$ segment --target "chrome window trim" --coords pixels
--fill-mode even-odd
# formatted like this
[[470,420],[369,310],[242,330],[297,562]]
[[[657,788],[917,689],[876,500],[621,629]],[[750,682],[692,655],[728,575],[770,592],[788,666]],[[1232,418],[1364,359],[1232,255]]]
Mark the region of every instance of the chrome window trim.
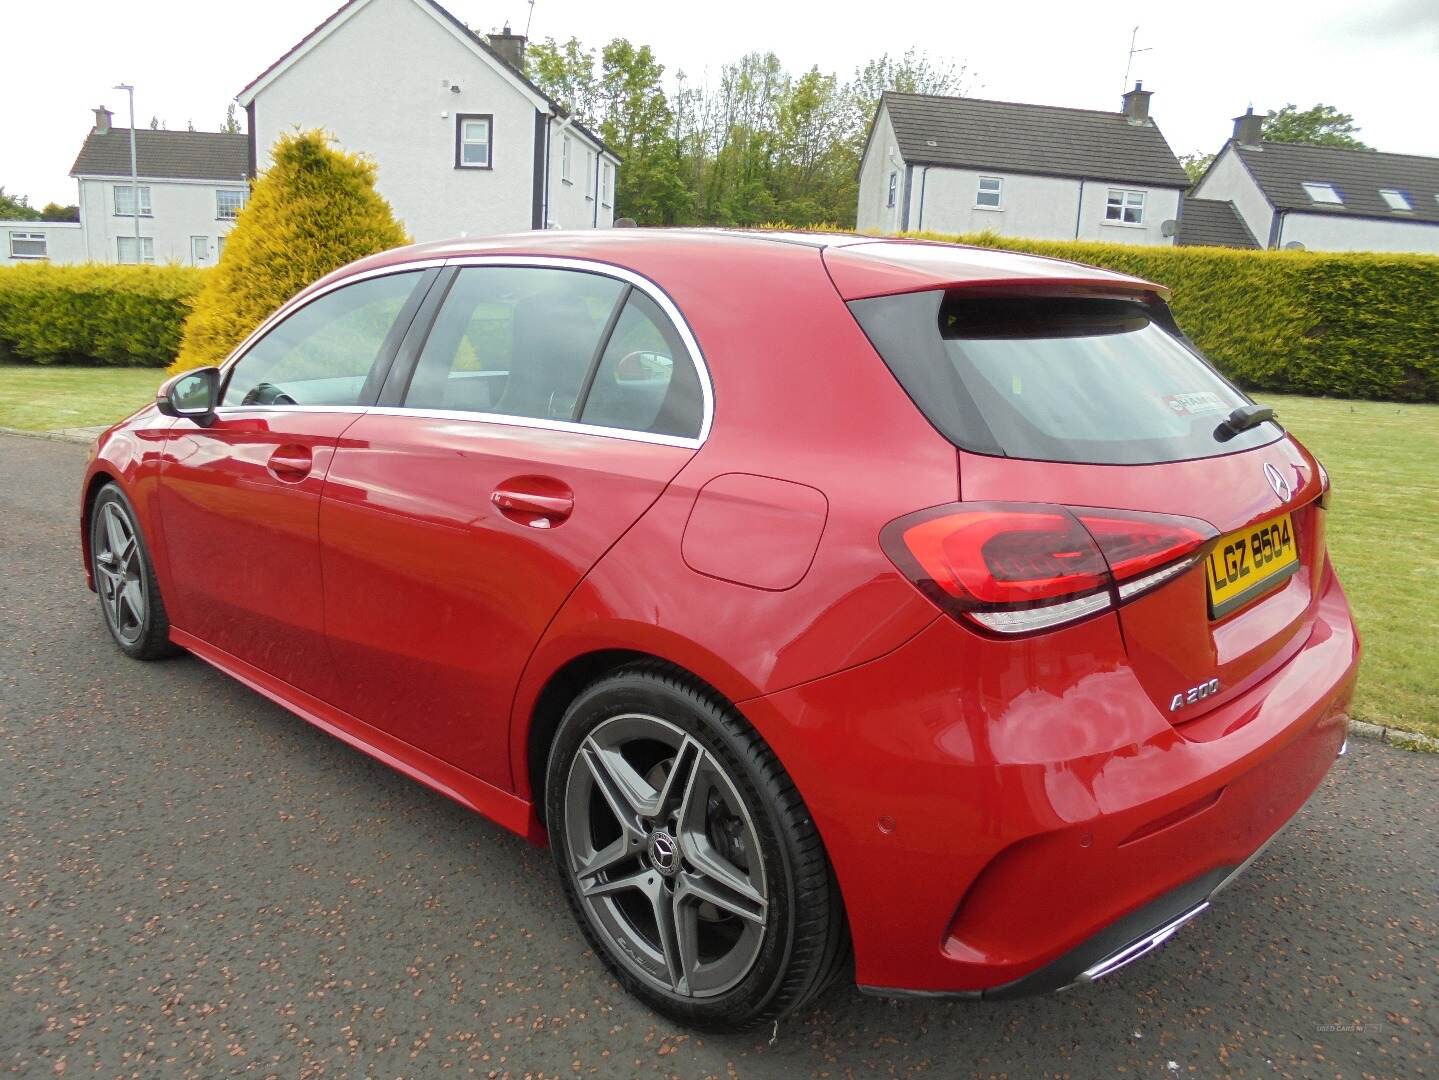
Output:
[[562,269],[600,274],[627,283],[650,298],[668,318],[689,353],[701,387],[702,417],[697,437],[683,437],[606,427],[594,424],[469,411],[431,410],[399,406],[220,405],[216,409],[217,416],[235,412],[272,411],[347,413],[426,417],[432,419],[468,421],[534,428],[696,449],[706,441],[713,425],[714,393],[707,362],[687,321],[665,291],[657,283],[629,269],[596,260],[558,256],[494,255],[467,255],[392,264],[349,275],[303,297],[283,304],[244,339],[221,365],[221,384],[227,387],[231,370],[275,325],[308,304],[344,286],[376,277],[441,267],[498,266]]

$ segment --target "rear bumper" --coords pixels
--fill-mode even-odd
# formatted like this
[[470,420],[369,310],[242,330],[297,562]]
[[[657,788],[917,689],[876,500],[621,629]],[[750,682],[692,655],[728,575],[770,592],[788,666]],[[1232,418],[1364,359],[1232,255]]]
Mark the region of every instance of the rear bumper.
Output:
[[820,828],[840,881],[856,949],[856,981],[871,992],[1006,998],[1056,990],[1102,976],[1155,947],[1192,917],[1291,819],[1317,787],[1344,743],[1359,646],[1339,583],[1327,571],[1314,627],[1305,645],[1281,670],[1208,716],[1188,735],[1157,713],[1124,662],[1117,631],[1096,619],[1042,654],[1026,643],[981,644],[951,620],[939,620],[905,646],[869,665],[743,705],[790,770]]

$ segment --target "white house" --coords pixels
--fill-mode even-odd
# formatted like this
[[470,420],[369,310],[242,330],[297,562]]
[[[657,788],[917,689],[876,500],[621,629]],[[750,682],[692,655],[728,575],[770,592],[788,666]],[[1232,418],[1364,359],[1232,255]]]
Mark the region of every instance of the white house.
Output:
[[1383,251],[1439,254],[1439,159],[1323,146],[1266,142],[1261,139],[1262,119],[1251,111],[1235,119],[1234,133],[1196,186],[1196,197],[1230,202],[1263,247],[1332,251]]
[[910,230],[968,233],[989,230],[1003,235],[1041,239],[1077,239],[1146,244],[1173,244],[1188,178],[1148,111],[1150,92],[1138,85],[1123,97],[1123,111],[1110,112],[965,98],[885,92],[876,111],[861,163],[857,224],[860,230],[890,234]]
[[[112,114],[102,107],[95,111],[95,124],[82,146],[70,174],[78,181],[79,223],[2,222],[0,232],[6,235],[0,265],[35,260],[65,262],[214,264],[238,211],[247,199],[247,143],[243,134],[139,129],[135,134],[138,185],[132,180],[130,129],[112,127]],[[136,241],[137,213],[140,237]]]
[[296,129],[323,128],[346,150],[364,152],[378,163],[377,188],[418,241],[546,227],[587,228],[612,226],[618,157],[591,131],[570,116],[523,75],[524,37],[506,32],[482,38],[433,0],[349,0],[236,96],[249,117],[251,171],[263,170],[268,149],[280,134]]

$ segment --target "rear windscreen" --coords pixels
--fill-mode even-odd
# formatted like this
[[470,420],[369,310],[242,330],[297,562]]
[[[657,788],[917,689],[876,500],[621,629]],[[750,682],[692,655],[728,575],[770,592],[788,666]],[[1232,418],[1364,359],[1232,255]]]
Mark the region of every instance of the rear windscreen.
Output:
[[979,297],[937,290],[853,301],[848,305],[881,356],[928,420],[957,446],[980,453],[1027,459],[1104,464],[1142,464],[1191,459],[1235,452],[1271,442],[1283,433],[1277,424],[1267,421],[1223,441],[1215,430],[1232,410],[1251,401],[1221,377],[1167,323],[1167,312],[1137,301],[1099,298],[1035,297]]

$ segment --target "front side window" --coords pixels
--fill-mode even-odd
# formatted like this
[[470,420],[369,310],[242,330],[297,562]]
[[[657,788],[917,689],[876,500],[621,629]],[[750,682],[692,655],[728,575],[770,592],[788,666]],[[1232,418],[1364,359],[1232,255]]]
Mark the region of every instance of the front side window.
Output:
[[898,175],[896,171],[891,171],[888,177],[886,206],[889,208],[895,207],[897,198],[897,191]]
[[485,114],[459,114],[456,119],[456,168],[492,168],[492,116]]
[[1002,178],[994,177],[979,177],[975,201],[976,207],[996,209],[1001,208],[1002,192]]
[[422,275],[419,271],[407,271],[363,280],[323,295],[303,306],[272,328],[238,360],[232,369],[220,404],[227,406],[354,406],[369,397],[369,381],[379,359],[389,351],[387,347],[398,316]]
[[45,233],[39,232],[10,231],[9,236],[9,254],[11,258],[22,259],[43,259],[48,257],[47,237]]
[[574,421],[585,380],[624,285],[610,277],[576,271],[527,267],[467,267],[459,271],[425,343],[404,402],[407,407],[483,413],[553,420]]
[[599,426],[690,438],[698,437],[702,423],[703,397],[695,366],[669,319],[649,296],[632,290],[606,347],[580,414],[581,421]]
[[1142,191],[1118,189],[1109,189],[1106,204],[1105,221],[1127,224],[1143,224],[1146,193]]
[[[115,216],[128,216],[132,217],[136,215],[136,188],[132,185],[115,185],[113,190],[114,212]],[[147,184],[138,187],[139,195],[139,216],[151,216],[151,189]]]
[[1232,409],[1250,402],[1177,336],[1162,307],[1129,300],[1053,297],[968,297],[961,291],[934,290],[855,301],[848,306],[886,364],[928,420],[956,445],[975,452],[1022,459],[1099,464],[1143,464],[1204,458],[1252,448],[1278,439],[1282,429],[1268,421],[1224,441],[1215,431]]
[[216,215],[219,220],[235,220],[246,201],[246,193],[244,189],[217,189],[216,194]]
[[133,264],[139,262],[154,263],[154,242],[152,237],[138,237],[138,259],[137,255],[137,238],[133,236],[119,236],[117,240],[117,262],[124,264]]

